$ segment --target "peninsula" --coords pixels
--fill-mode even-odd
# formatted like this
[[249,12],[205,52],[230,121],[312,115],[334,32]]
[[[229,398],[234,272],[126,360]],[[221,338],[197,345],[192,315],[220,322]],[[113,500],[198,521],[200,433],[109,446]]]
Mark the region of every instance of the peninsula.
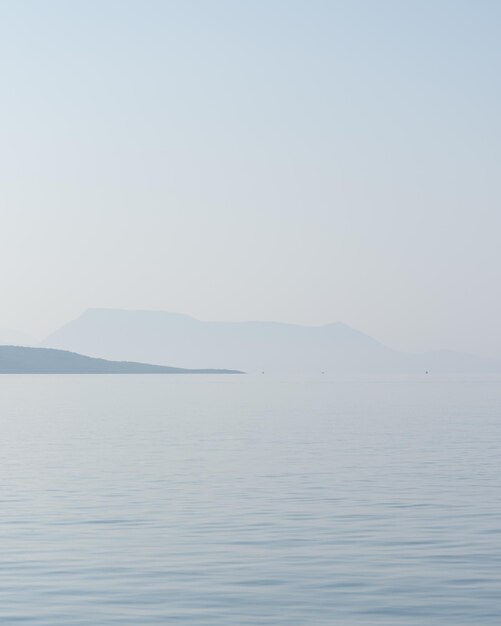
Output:
[[12,346],[0,346],[0,374],[240,374],[245,373],[237,370],[217,369],[189,369],[127,361],[114,361],[89,357],[73,352],[55,349]]

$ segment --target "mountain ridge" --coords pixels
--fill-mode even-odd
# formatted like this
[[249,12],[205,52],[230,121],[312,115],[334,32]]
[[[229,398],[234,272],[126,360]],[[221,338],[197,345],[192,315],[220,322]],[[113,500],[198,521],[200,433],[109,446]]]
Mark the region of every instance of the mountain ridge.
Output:
[[250,321],[242,322],[206,322],[184,314],[161,311],[109,309],[89,309],[47,337],[42,346],[67,349],[97,357],[136,361],[159,364],[174,362],[185,369],[199,363],[212,368],[229,367],[250,372],[300,373],[326,371],[337,373],[421,373],[428,370],[445,373],[478,372],[501,372],[501,362],[466,354],[447,351],[409,353],[396,351],[364,333],[342,322],[336,322],[320,326],[306,326],[277,322]]

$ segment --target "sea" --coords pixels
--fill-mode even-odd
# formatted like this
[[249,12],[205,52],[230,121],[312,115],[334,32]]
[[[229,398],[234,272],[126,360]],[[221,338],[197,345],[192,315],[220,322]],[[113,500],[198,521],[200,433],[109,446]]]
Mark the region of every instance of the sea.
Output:
[[501,376],[334,377],[320,374],[309,376],[237,375],[4,375],[0,377],[0,625],[5,626],[139,626],[162,625],[207,626],[497,626],[501,623]]

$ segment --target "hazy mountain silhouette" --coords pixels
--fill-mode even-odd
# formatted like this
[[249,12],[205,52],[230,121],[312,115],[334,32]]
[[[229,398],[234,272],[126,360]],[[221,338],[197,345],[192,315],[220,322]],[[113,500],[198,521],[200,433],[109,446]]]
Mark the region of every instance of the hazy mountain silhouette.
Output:
[[249,372],[316,372],[325,371],[331,373],[422,373],[427,370],[431,372],[488,372],[501,371],[501,363],[489,359],[451,352],[438,352],[419,354],[402,353],[391,349],[368,336],[341,323],[315,327],[271,322],[204,322],[186,315],[154,311],[136,311],[105,309],[90,309],[49,336],[42,345],[50,347],[68,349],[95,356],[123,360],[130,360],[161,364],[171,362],[183,367],[203,366],[214,368],[228,367]]
[[93,358],[72,352],[45,348],[35,348],[12,346],[0,346],[0,374],[152,374],[156,373],[161,374],[240,373],[232,370],[194,369],[187,369],[133,362],[121,361],[111,361],[97,358]]

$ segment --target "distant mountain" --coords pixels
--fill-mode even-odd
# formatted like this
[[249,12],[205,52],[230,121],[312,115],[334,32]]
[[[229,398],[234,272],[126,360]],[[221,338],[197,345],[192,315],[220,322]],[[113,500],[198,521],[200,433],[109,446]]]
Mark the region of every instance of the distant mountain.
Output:
[[49,336],[42,345],[49,347],[67,349],[99,357],[163,364],[173,362],[182,367],[202,366],[213,368],[229,367],[249,372],[304,373],[325,371],[329,373],[422,373],[427,370],[434,373],[501,372],[501,362],[454,352],[439,352],[419,354],[402,353],[387,347],[368,336],[341,323],[313,327],[271,322],[204,322],[185,315],[154,311],[136,311],[105,309],[90,309]]
[[133,362],[122,361],[122,362],[93,358],[72,352],[45,348],[30,348],[14,346],[0,346],[0,374],[197,374],[208,373],[227,374],[242,373],[231,370],[195,369],[186,369]]

